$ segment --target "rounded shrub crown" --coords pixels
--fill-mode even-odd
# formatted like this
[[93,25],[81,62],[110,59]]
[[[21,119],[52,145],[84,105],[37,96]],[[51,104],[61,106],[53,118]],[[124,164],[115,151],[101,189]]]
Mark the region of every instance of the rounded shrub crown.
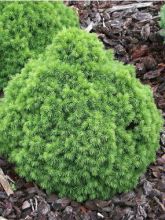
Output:
[[5,97],[1,105],[0,136],[1,153],[7,155],[11,161],[15,163],[19,174],[30,180],[34,180],[42,187],[49,191],[56,191],[62,196],[66,196],[81,201],[88,199],[106,199],[116,193],[126,191],[134,187],[137,183],[139,176],[145,171],[147,166],[155,159],[155,152],[159,145],[159,133],[162,126],[161,116],[154,103],[149,87],[143,85],[135,78],[133,66],[125,66],[109,57],[96,36],[77,29],[69,29],[58,34],[51,45],[47,49],[45,53],[36,60],[29,62],[22,71],[23,72],[10,81],[5,93]]
[[58,31],[64,29],[62,28],[74,27],[78,26],[78,19],[75,13],[72,9],[65,7],[62,3],[38,2],[13,2],[11,3],[5,2],[0,4],[0,55],[0,89],[3,89],[6,85],[11,76],[19,72],[29,58],[33,57],[37,57],[39,53],[43,51],[47,45],[51,43],[53,37]]

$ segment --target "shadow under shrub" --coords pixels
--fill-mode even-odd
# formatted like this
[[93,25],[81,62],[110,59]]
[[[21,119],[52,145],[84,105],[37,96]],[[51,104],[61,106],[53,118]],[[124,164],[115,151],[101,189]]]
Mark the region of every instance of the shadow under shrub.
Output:
[[7,85],[8,80],[10,80],[13,75],[20,72],[21,68],[24,66],[28,59],[34,57],[38,57],[38,54],[44,51],[45,47],[52,42],[53,36],[60,30],[64,28],[73,27],[78,27],[78,18],[73,10],[67,7],[63,4],[58,2],[57,3],[43,2],[1,2],[0,5],[0,91]]
[[159,133],[162,127],[162,118],[154,103],[150,88],[141,84],[135,77],[133,66],[126,66],[108,57],[106,52],[96,36],[77,29],[71,29],[59,33],[43,55],[27,64],[20,74],[10,81],[5,93],[5,97],[1,105],[0,136],[1,152],[16,164],[17,172],[28,180],[33,180],[49,192],[56,191],[61,196],[66,196],[81,201],[88,199],[107,199],[116,193],[127,191],[135,187],[141,174],[143,174],[150,163],[154,161],[156,151],[159,146]]

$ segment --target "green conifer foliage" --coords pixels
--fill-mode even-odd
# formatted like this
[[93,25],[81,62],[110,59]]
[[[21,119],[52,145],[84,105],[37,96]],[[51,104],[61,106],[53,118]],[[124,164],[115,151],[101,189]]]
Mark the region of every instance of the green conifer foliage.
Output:
[[78,27],[78,18],[73,10],[65,6],[61,3],[57,2],[49,3],[51,2],[1,2],[0,5],[0,70],[0,89],[2,89],[6,86],[8,81],[11,77],[17,73],[19,73],[21,69],[26,64],[27,60],[33,57],[38,57],[39,53],[44,51],[45,47],[52,42],[53,36],[60,30],[64,28],[73,27]]
[[[161,8],[160,15],[160,19],[161,17],[160,22],[160,27],[165,30],[165,5],[163,5],[163,7]],[[165,36],[165,33],[162,34]]]
[[107,199],[114,194],[130,190],[137,184],[140,175],[144,173],[147,167],[155,158],[155,153],[159,146],[159,133],[162,127],[162,117],[155,105],[150,88],[141,84],[135,77],[133,66],[125,66],[121,63],[108,58],[107,53],[95,35],[74,28],[59,33],[43,55],[27,64],[20,74],[16,75],[14,79],[10,81],[6,89],[4,98],[1,106],[0,123],[0,151],[16,164],[17,172],[28,180],[33,180],[42,187],[51,192],[58,192],[60,196],[66,196],[81,201],[88,199]]

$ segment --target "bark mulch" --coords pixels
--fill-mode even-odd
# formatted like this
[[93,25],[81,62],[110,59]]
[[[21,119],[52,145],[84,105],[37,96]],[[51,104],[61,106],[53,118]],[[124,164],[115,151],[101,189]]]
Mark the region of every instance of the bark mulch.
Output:
[[[4,187],[0,186],[0,220],[8,219],[45,220],[95,220],[99,219],[112,220],[165,220],[165,132],[162,132],[160,142],[160,148],[157,153],[157,158],[156,162],[150,165],[147,171],[141,178],[137,187],[131,192],[118,195],[107,201],[96,200],[92,201],[87,201],[81,204],[66,198],[60,198],[55,194],[47,195],[44,191],[40,189],[33,183],[27,182],[15,174],[13,165],[9,164],[4,158],[0,158],[0,178],[6,178],[15,193],[7,197]],[[104,44],[106,49],[114,49],[115,57],[125,63],[130,63],[135,65],[137,74],[142,83],[150,85],[153,91],[158,108],[162,109],[162,112],[165,117],[165,47],[163,44],[164,39],[161,36],[161,31],[159,27],[159,10],[164,1],[150,1],[151,5],[139,8],[135,3],[144,3],[144,1],[136,0],[138,1],[106,1],[102,2],[98,1],[93,2],[89,1],[66,1],[66,4],[72,7],[78,12],[80,19],[81,27],[90,32],[95,32]],[[135,7],[119,10],[113,7],[120,6],[130,6],[133,3]],[[1,173],[3,169],[4,175]]]

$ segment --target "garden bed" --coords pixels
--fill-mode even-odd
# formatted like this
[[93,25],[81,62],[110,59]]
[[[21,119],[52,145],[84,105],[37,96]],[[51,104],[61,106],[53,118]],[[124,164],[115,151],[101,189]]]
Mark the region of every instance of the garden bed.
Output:
[[[4,173],[8,177],[8,181],[12,187],[14,194],[8,197],[2,185],[0,188],[0,216],[6,219],[23,219],[54,220],[59,219],[74,220],[93,220],[97,219],[122,220],[141,220],[145,219],[158,220],[165,220],[165,133],[161,133],[160,148],[157,154],[157,159],[155,163],[150,165],[145,175],[141,177],[139,184],[134,191],[115,196],[111,200],[105,201],[96,200],[92,201],[87,201],[81,204],[66,198],[58,198],[56,194],[48,195],[44,191],[40,189],[33,183],[28,183],[14,173],[14,166],[10,164],[4,159],[0,157],[0,166]],[[159,18],[159,13],[162,1],[154,3],[147,1],[148,5],[141,5],[143,1],[115,2],[100,2],[98,1],[86,3],[82,1],[66,3],[76,9],[80,16],[81,26],[89,32],[95,32],[105,45],[106,49],[114,48],[115,57],[125,63],[130,63],[136,65],[137,76],[143,83],[151,86],[157,105],[162,111],[165,117],[165,47],[163,44],[163,39],[160,35],[160,29],[158,24]]]

